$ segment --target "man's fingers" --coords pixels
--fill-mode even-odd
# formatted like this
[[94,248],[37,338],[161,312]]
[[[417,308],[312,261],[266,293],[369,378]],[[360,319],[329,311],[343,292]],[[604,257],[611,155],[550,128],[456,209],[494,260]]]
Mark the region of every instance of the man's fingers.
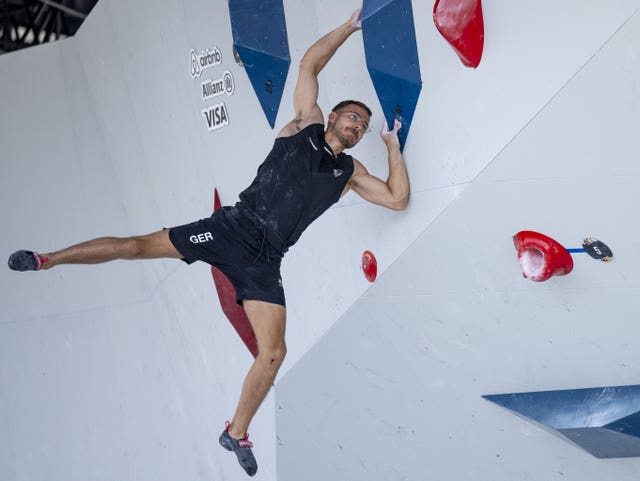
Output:
[[357,28],[361,28],[361,9],[357,9],[352,15],[349,22],[350,25]]
[[402,124],[398,119],[394,119],[394,125],[393,130],[390,130],[386,121],[384,123],[383,121],[383,126],[381,131],[380,134],[384,136],[390,133],[397,135],[398,131],[402,128]]

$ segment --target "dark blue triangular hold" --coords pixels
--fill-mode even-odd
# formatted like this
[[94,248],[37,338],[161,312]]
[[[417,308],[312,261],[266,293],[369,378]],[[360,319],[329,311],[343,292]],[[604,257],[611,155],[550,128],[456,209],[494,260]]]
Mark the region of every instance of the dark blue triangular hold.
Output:
[[251,83],[269,123],[272,129],[274,127],[283,91],[290,62],[288,59],[284,60],[273,56],[237,45],[236,49],[242,61]]
[[640,457],[640,385],[629,385],[566,390],[487,395],[483,397],[525,418],[549,428],[599,458],[632,457]]
[[229,0],[229,8],[234,46],[241,60],[264,112],[271,127],[274,127],[290,64],[290,59],[284,10],[282,0]]
[[640,439],[640,411],[639,411],[627,416],[605,425],[604,428],[627,435],[634,436]]
[[389,127],[393,128],[393,120],[397,118],[403,125],[399,135],[401,151],[404,147],[422,86],[416,40],[411,0],[365,0],[363,4],[362,21],[363,40],[368,70]]

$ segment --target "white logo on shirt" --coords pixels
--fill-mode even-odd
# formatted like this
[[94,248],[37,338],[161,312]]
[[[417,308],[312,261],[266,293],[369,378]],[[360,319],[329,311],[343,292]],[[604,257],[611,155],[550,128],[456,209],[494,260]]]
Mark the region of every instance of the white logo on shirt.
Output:
[[333,172],[334,177],[336,178],[342,175],[343,173],[343,171],[339,169],[334,169]]

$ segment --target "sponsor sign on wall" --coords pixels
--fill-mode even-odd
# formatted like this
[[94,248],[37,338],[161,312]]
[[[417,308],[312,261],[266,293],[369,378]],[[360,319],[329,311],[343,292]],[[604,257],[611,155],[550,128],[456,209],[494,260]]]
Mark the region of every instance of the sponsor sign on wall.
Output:
[[[233,76],[230,71],[226,70],[216,74],[215,67],[221,66],[223,57],[221,51],[216,45],[211,48],[206,48],[198,53],[195,49],[190,49],[190,74],[192,79],[199,79],[205,77],[200,83],[200,97],[204,103],[222,96],[232,96],[235,90],[235,82]],[[214,104],[205,106],[201,111],[201,115],[209,132],[221,129],[229,124],[229,118],[228,109],[224,101],[219,101]]]

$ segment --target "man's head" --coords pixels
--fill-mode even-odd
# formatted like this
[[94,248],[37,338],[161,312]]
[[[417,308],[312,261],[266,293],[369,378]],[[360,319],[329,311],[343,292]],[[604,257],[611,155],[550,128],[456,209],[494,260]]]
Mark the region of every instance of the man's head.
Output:
[[327,131],[339,141],[346,148],[350,148],[357,144],[365,133],[369,130],[369,123],[372,113],[370,109],[363,103],[355,100],[346,100],[337,104],[330,113],[327,127]]

